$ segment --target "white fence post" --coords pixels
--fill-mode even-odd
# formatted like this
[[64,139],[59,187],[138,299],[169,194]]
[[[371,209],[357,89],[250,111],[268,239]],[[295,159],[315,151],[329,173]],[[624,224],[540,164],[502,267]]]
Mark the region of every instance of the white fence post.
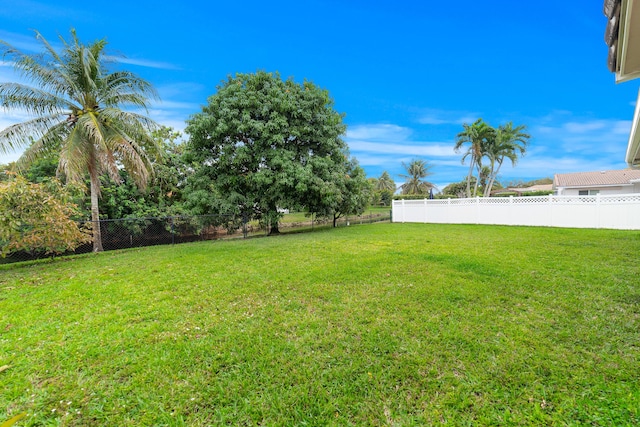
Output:
[[427,199],[424,199],[424,211],[425,209],[424,218],[424,222],[427,223],[428,223],[428,206]]
[[597,193],[596,196],[596,220],[597,228],[602,228],[602,225],[600,219],[601,215],[600,214],[601,207],[600,200],[600,193]]

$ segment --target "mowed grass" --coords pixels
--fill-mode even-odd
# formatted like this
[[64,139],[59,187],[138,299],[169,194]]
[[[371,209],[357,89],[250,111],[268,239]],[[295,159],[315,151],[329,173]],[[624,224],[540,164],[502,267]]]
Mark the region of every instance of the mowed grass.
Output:
[[23,410],[30,415],[18,425],[58,426],[355,425],[639,425],[640,419],[640,232],[626,231],[385,223],[269,238],[163,246],[83,256],[23,266],[9,266],[0,270],[0,366],[11,366],[0,374],[0,422]]

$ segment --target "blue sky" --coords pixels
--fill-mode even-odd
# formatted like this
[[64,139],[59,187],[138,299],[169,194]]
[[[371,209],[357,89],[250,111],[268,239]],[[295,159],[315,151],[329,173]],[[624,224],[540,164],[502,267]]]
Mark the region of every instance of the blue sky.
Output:
[[[606,20],[602,13],[603,0],[539,0],[531,3],[510,0],[408,1],[317,0],[268,2],[248,0],[242,2],[214,1],[167,2],[147,1],[76,2],[0,0],[0,38],[28,52],[36,46],[32,30],[36,29],[52,42],[60,35],[67,37],[72,26],[84,42],[106,37],[111,52],[126,55],[125,66],[151,82],[158,90],[163,101],[154,105],[149,114],[160,123],[182,130],[188,117],[200,110],[221,80],[236,72],[277,71],[284,77],[309,80],[331,92],[337,110],[344,113],[348,130],[345,139],[368,176],[379,176],[384,169],[401,183],[402,163],[421,158],[433,164],[431,180],[440,187],[464,179],[468,169],[453,150],[455,136],[464,124],[481,117],[494,126],[510,121],[527,126],[532,138],[528,152],[515,168],[504,166],[499,179],[506,181],[551,177],[556,173],[626,168],[623,160],[638,90],[637,80],[616,85],[606,65],[607,51],[603,38]],[[0,129],[25,118],[19,114],[0,111]],[[8,64],[1,64],[0,81],[16,80]],[[0,155],[0,164],[16,159],[15,155]]]

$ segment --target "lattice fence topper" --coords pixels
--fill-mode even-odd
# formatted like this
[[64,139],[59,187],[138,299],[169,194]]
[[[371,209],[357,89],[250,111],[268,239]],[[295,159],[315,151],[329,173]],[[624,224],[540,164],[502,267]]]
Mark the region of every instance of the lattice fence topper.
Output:
[[569,203],[575,203],[590,204],[594,203],[607,204],[630,203],[636,203],[640,202],[640,194],[613,195],[598,195],[582,196],[560,195],[537,196],[509,197],[494,197],[486,198],[482,197],[453,199],[432,199],[410,200],[393,200],[394,205],[401,205],[406,207],[415,206],[434,205],[470,205],[479,204],[488,205],[517,204]]
[[482,224],[561,227],[588,228],[603,228],[633,230],[640,230],[640,193],[582,196],[559,195],[508,197],[425,200],[394,200],[393,205],[393,222],[412,222],[454,224]]

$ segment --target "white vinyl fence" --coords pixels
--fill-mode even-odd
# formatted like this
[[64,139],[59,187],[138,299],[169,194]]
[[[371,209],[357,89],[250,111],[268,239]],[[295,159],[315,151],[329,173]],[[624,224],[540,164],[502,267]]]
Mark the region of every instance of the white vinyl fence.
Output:
[[483,224],[591,228],[625,229],[640,230],[640,194],[620,195],[570,196],[558,196],[554,195],[527,197],[416,200],[394,200],[392,206],[392,222],[448,223],[453,224]]

